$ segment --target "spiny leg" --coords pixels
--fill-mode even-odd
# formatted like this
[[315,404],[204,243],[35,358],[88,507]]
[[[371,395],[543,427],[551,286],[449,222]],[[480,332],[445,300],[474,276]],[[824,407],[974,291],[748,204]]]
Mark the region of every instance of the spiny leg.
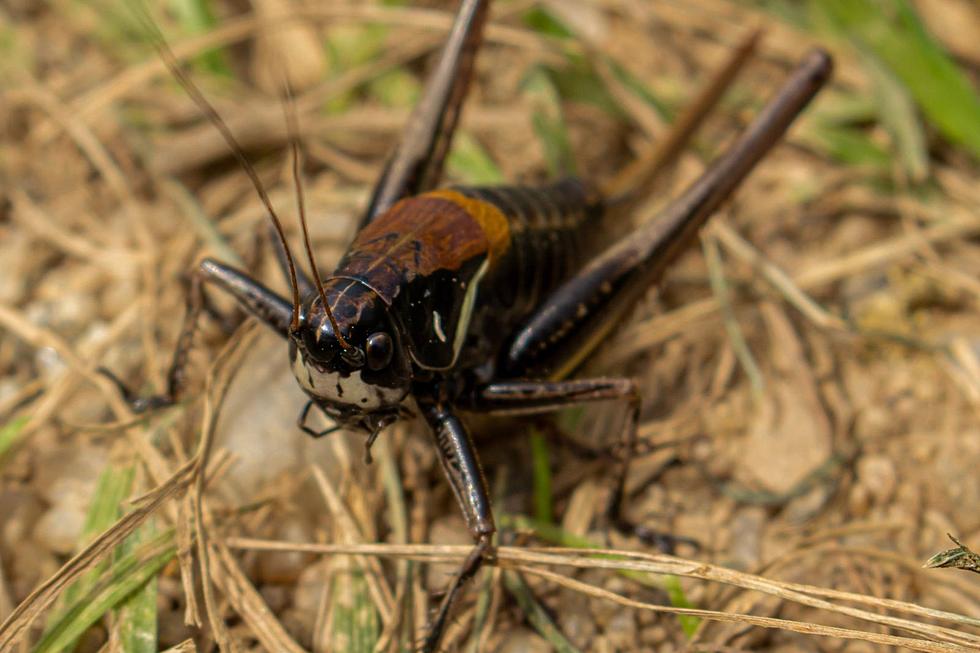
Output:
[[569,375],[605,338],[626,312],[649,287],[659,281],[667,267],[695,238],[698,230],[780,138],[795,118],[829,78],[832,65],[829,55],[818,49],[808,55],[774,97],[728,150],[696,181],[658,216],[595,258],[578,273],[560,286],[519,329],[505,356],[502,371],[509,379],[537,375],[560,379]]
[[205,304],[203,291],[201,287],[202,279],[197,272],[191,275],[190,287],[186,297],[185,315],[168,371],[165,389],[163,393],[144,397],[140,396],[124,383],[115,373],[104,367],[99,367],[98,372],[107,377],[116,386],[123,398],[135,413],[142,413],[172,406],[182,397],[186,381],[186,370],[190,353],[202,310]]
[[144,397],[137,396],[117,377],[107,369],[101,367],[99,371],[113,381],[133,410],[139,413],[171,406],[182,398],[185,387],[188,358],[204,303],[202,283],[206,282],[215,284],[233,296],[244,309],[264,322],[283,337],[288,337],[292,314],[292,306],[288,301],[242,272],[211,259],[204,259],[191,278],[191,285],[187,298],[187,308],[181,332],[176,345],[168,373],[166,391],[161,394]]
[[632,522],[623,516],[625,485],[630,463],[637,451],[637,428],[639,419],[640,395],[633,379],[617,378],[596,378],[559,381],[509,381],[493,382],[479,387],[465,397],[467,410],[500,415],[524,415],[555,411],[573,405],[597,401],[620,400],[628,404],[628,412],[620,438],[618,461],[620,466],[616,485],[605,510],[610,524],[623,533],[636,536],[645,543],[672,554],[678,542],[700,547],[696,541],[658,532]]
[[465,521],[474,541],[474,546],[447,591],[440,605],[436,616],[429,625],[422,648],[422,652],[429,653],[437,650],[445,629],[451,611],[462,588],[493,555],[491,539],[496,530],[485,479],[474,447],[466,427],[449,406],[427,395],[423,389],[416,394],[418,405],[432,433],[442,467],[464,516]]
[[462,0],[448,38],[433,72],[427,82],[421,99],[411,114],[400,141],[386,163],[382,173],[373,190],[371,200],[359,226],[363,227],[400,199],[432,189],[439,183],[443,166],[471,79],[476,55],[482,40],[482,32],[488,14],[489,0]]
[[[509,378],[525,377],[537,373],[556,379],[566,378],[599,345],[638,297],[661,278],[665,269],[695,237],[700,226],[724,202],[830,77],[832,62],[828,54],[817,49],[809,54],[762,112],[718,161],[659,217],[606,250],[555,291],[527,321],[514,338],[505,355],[501,371]],[[471,399],[474,409],[497,410],[512,406],[505,412],[526,412],[543,408],[565,391],[564,404],[617,396],[630,403],[622,472],[608,508],[615,526],[627,529],[658,548],[673,543],[652,532],[634,527],[621,517],[625,491],[624,486],[629,459],[635,443],[639,401],[634,384],[621,380],[619,385],[608,384],[588,390],[587,381],[539,383],[513,382],[490,384]]]

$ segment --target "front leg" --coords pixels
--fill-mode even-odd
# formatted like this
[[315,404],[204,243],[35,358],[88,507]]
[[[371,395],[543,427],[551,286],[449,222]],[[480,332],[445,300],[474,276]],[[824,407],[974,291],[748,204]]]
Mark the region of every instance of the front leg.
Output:
[[245,273],[210,259],[204,259],[192,276],[184,320],[167,376],[167,386],[164,393],[141,398],[126,386],[115,374],[103,367],[98,371],[110,379],[117,387],[134,412],[141,413],[171,406],[178,402],[184,395],[186,366],[202,310],[205,304],[202,283],[213,284],[233,296],[245,310],[258,318],[284,338],[288,338],[293,309],[289,302]]
[[416,394],[417,402],[434,438],[442,468],[453,490],[475,544],[450,586],[426,635],[422,650],[427,653],[436,651],[444,631],[449,614],[463,585],[476,574],[485,561],[492,557],[491,539],[495,529],[486,482],[471,438],[465,426],[449,405],[424,393]]

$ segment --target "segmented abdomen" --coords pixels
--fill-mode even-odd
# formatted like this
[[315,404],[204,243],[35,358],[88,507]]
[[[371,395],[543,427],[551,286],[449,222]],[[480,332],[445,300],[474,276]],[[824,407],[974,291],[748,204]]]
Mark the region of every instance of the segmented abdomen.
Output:
[[495,262],[490,275],[481,283],[479,305],[507,313],[504,322],[512,323],[528,314],[552,290],[581,265],[585,240],[588,236],[588,224],[599,217],[601,209],[598,193],[578,178],[568,178],[540,187],[505,186],[497,187],[457,187],[452,189],[466,196],[492,204],[506,217],[509,227],[509,243],[502,260]]

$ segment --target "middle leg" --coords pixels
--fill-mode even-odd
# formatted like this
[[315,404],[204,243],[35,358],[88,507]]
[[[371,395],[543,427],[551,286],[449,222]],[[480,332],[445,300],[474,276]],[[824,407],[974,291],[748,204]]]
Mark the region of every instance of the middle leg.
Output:
[[698,549],[699,543],[692,539],[677,537],[656,531],[630,521],[623,514],[626,491],[625,487],[630,462],[637,450],[637,428],[639,419],[640,397],[635,381],[625,378],[594,378],[559,381],[509,381],[493,382],[477,388],[465,398],[462,407],[475,412],[502,415],[538,414],[588,402],[618,400],[626,403],[628,411],[618,445],[618,475],[606,509],[606,514],[610,524],[622,533],[635,536],[646,544],[668,553],[673,553],[678,543],[686,543]]

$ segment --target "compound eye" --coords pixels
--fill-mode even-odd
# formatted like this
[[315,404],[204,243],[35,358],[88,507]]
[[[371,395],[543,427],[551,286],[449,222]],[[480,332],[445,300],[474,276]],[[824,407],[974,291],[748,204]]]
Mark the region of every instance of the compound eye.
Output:
[[386,367],[391,361],[393,354],[393,345],[391,337],[386,333],[380,332],[371,335],[367,340],[366,345],[366,350],[367,366],[372,370],[378,371]]

